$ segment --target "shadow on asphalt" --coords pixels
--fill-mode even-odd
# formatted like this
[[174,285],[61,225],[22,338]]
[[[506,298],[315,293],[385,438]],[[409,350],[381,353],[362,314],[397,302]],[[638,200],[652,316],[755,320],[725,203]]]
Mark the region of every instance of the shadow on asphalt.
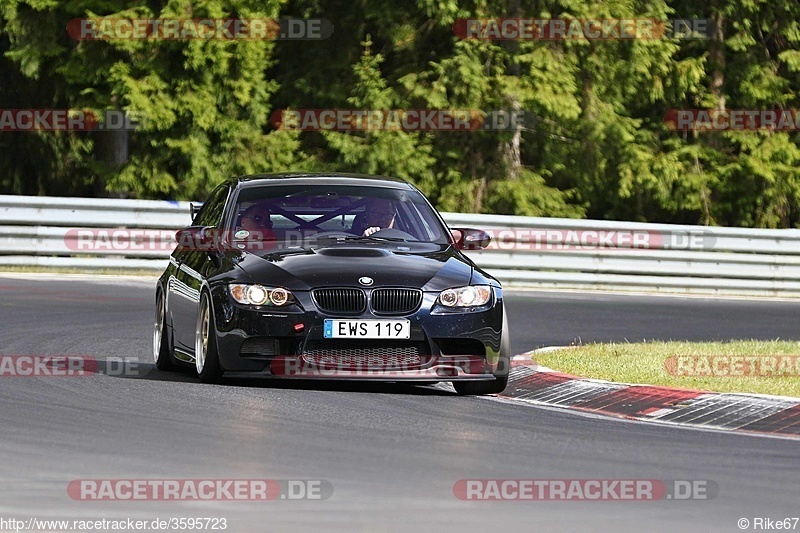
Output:
[[409,383],[339,380],[309,379],[281,379],[265,377],[223,377],[219,384],[210,385],[200,382],[193,370],[188,367],[169,371],[159,371],[153,363],[137,363],[97,360],[97,373],[115,378],[188,383],[204,386],[229,386],[253,388],[326,391],[344,392],[438,396],[454,396],[456,392],[431,385],[416,385]]

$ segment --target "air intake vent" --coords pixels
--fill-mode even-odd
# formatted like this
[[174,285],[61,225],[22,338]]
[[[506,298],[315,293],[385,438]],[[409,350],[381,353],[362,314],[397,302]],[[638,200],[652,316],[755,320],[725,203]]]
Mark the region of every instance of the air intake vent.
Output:
[[325,341],[308,341],[302,354],[305,361],[311,364],[336,367],[342,369],[361,369],[370,368],[386,370],[404,370],[417,368],[425,364],[426,356],[428,352],[424,343],[416,342],[384,342],[329,340]]
[[340,248],[327,248],[319,250],[316,253],[320,255],[340,257],[383,257],[388,256],[392,253],[387,250],[377,249],[370,249],[361,247],[357,248],[352,248],[342,247]]
[[364,312],[366,308],[366,297],[364,291],[360,289],[346,288],[327,288],[323,289],[317,289],[312,292],[315,301],[319,309],[324,312],[336,314],[359,314]]
[[376,314],[391,315],[408,314],[417,310],[421,303],[423,294],[421,290],[417,289],[385,288],[387,289],[375,289],[371,295],[371,307]]
[[279,354],[279,344],[277,339],[263,338],[252,338],[245,340],[240,351],[241,356],[246,357],[269,356],[274,356]]

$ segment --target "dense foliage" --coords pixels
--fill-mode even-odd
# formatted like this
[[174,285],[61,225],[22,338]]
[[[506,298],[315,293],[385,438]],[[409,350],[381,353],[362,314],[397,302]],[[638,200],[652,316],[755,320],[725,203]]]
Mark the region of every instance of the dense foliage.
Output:
[[[231,175],[286,170],[329,170],[396,175],[416,183],[442,210],[768,227],[800,226],[800,133],[769,131],[702,132],[669,130],[664,118],[673,109],[797,109],[800,84],[800,3],[777,0],[611,0],[607,1],[565,0],[532,3],[441,0],[388,0],[380,2],[245,0],[0,0],[0,106],[4,109],[122,109],[146,118],[135,132],[0,132],[0,193],[192,199],[204,196],[217,182]],[[86,17],[144,18],[281,17],[322,17],[334,23],[334,35],[320,41],[220,40],[74,40],[66,32],[70,19]],[[398,109],[523,110],[537,118],[509,131],[431,132],[390,131],[304,132],[278,130],[269,119],[277,109]],[[610,19],[710,19],[716,23],[709,39],[559,40],[491,41],[459,38],[454,31],[456,20],[488,17]]]

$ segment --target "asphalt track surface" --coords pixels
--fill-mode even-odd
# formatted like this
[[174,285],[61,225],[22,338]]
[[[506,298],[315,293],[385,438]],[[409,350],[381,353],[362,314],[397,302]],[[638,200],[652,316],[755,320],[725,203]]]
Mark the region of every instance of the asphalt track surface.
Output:
[[[150,363],[154,284],[150,281],[93,281],[63,277],[0,277],[0,355],[88,355],[102,360],[111,357],[141,362],[136,376],[122,377],[100,374],[81,377],[0,377],[0,519],[166,519],[174,517],[225,517],[228,531],[737,531],[739,518],[783,518],[800,516],[800,441],[689,429],[611,419],[493,399],[458,396],[436,388],[373,384],[233,380],[224,385],[203,385],[187,373],[159,373]],[[603,340],[772,338],[799,339],[800,303],[534,292],[507,293],[513,352],[518,353],[538,346]],[[327,480],[334,490],[327,500],[247,502],[227,501],[75,501],[68,496],[67,484],[75,479],[240,479]],[[454,496],[453,485],[465,479],[612,479],[707,480],[720,486],[715,499],[684,501],[462,501]]]

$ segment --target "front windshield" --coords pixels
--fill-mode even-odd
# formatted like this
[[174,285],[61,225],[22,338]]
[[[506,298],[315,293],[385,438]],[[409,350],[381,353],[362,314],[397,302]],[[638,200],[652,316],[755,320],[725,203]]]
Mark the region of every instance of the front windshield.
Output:
[[421,194],[414,190],[369,187],[365,186],[319,185],[303,186],[277,185],[242,189],[238,195],[233,224],[234,240],[247,240],[260,239],[298,243],[324,239],[379,240],[437,243],[444,244],[448,242],[445,231],[431,207]]

